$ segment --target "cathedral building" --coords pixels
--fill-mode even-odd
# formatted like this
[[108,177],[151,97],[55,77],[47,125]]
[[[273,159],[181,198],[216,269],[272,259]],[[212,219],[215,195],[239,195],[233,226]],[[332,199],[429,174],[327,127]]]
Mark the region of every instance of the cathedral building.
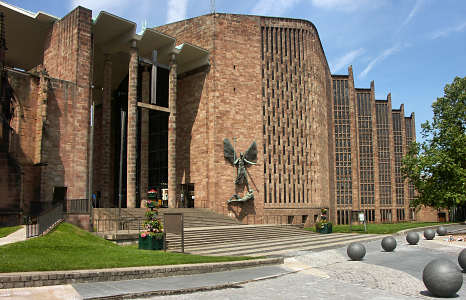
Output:
[[[318,220],[322,209],[328,209],[330,220],[338,224],[349,224],[352,211],[364,212],[368,222],[395,222],[413,220],[437,220],[436,211],[424,214],[410,208],[409,203],[415,196],[414,188],[400,175],[401,160],[410,142],[415,140],[414,112],[406,118],[403,106],[393,110],[390,93],[385,100],[376,100],[374,82],[367,88],[355,88],[351,65],[347,75],[331,74],[316,27],[310,21],[284,18],[215,13],[147,29],[137,35],[135,23],[103,11],[93,19],[90,9],[78,7],[61,19],[41,12],[32,13],[2,2],[0,10],[3,14],[1,51],[3,105],[0,157],[0,190],[4,196],[0,203],[0,222],[7,223],[44,210],[58,203],[65,203],[66,210],[82,211],[78,218],[89,218],[89,208],[138,208],[148,199],[148,190],[156,191],[162,205],[172,208],[201,208],[232,217],[246,224],[311,224]],[[228,160],[227,149],[234,158]]]

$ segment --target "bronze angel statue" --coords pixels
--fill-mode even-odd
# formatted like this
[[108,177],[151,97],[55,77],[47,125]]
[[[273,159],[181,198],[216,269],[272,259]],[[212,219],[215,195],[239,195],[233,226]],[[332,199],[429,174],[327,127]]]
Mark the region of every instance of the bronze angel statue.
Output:
[[[235,184],[239,185],[244,184],[246,185],[248,193],[242,200],[235,194],[228,202],[237,201],[245,201],[253,198],[253,191],[250,189],[247,176],[248,176],[247,170],[246,168],[250,165],[255,165],[257,160],[257,146],[255,140],[243,154],[241,151],[239,155],[237,155],[234,149],[229,140],[230,139],[224,138],[224,157],[232,164],[237,167],[237,176],[235,180]],[[232,200],[234,198],[237,200]]]

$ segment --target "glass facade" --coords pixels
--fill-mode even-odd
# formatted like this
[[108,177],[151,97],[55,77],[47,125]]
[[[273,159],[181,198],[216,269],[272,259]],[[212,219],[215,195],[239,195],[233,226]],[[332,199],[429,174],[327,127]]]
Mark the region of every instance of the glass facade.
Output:
[[391,174],[390,141],[390,133],[389,114],[388,101],[377,101],[376,106],[377,135],[377,141],[379,165],[379,188],[380,206],[391,206],[392,202]]
[[371,206],[375,204],[374,167],[374,143],[372,121],[372,105],[373,105],[370,92],[357,92],[358,124],[359,153],[360,194],[360,201],[361,207]]

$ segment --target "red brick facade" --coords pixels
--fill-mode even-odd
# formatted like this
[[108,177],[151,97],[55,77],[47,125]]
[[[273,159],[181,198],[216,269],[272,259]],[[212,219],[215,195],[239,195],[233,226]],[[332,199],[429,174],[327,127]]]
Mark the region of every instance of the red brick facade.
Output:
[[15,115],[11,122],[14,134],[11,140],[11,154],[18,162],[22,171],[21,183],[17,187],[20,191],[20,198],[17,206],[26,213],[31,213],[31,209],[38,207],[33,203],[52,203],[55,187],[67,187],[67,198],[87,198],[89,115],[91,53],[91,11],[79,7],[54,24],[45,43],[43,63],[28,73],[10,70],[7,74],[17,105]]
[[351,66],[347,75],[332,75],[334,98],[333,106],[335,111],[333,125],[335,134],[336,154],[335,166],[336,212],[335,222],[339,224],[346,224],[350,222],[350,210],[363,210],[369,222],[392,222],[407,221],[415,219],[409,207],[410,200],[414,198],[414,189],[403,179],[400,171],[401,159],[406,153],[406,148],[415,138],[414,116],[404,117],[403,105],[400,110],[392,110],[391,95],[387,95],[387,100],[375,100],[375,91],[374,82],[371,82],[370,89],[355,89]]
[[[182,183],[195,183],[195,206],[207,208],[236,218],[245,223],[302,223],[304,215],[309,220],[319,213],[320,208],[329,207],[332,190],[329,186],[329,148],[332,143],[328,128],[330,112],[328,108],[330,101],[329,84],[330,72],[315,27],[306,21],[238,15],[217,14],[199,17],[155,28],[178,39],[178,43],[189,42],[205,48],[210,52],[210,69],[180,77],[178,81],[177,128],[177,156],[178,176]],[[234,193],[244,195],[245,190],[238,190],[234,183],[236,170],[223,156],[223,138],[234,140],[236,152],[244,152],[254,140],[257,144],[259,156],[257,165],[249,167],[250,182],[255,194],[254,201],[231,206],[226,202]],[[285,42],[285,35],[293,38]],[[289,179],[286,174],[295,172]]]
[[[322,208],[329,208],[330,219],[337,223],[348,223],[350,210],[364,210],[369,221],[377,222],[410,220],[409,201],[415,197],[414,189],[400,178],[399,164],[409,142],[415,139],[414,115],[405,118],[403,108],[392,111],[390,94],[386,100],[376,100],[373,81],[369,89],[356,89],[351,66],[348,75],[331,75],[316,27],[308,21],[291,19],[227,14],[211,14],[158,27],[157,31],[176,38],[176,44],[191,43],[208,51],[210,64],[184,73],[178,73],[177,48],[170,48],[168,83],[168,107],[162,112],[169,113],[167,138],[168,202],[170,207],[181,207],[181,185],[194,184],[194,206],[234,217],[244,223],[315,223]],[[66,199],[88,199],[90,192],[101,191],[100,207],[113,207],[116,202],[115,184],[118,174],[116,110],[124,109],[126,99],[114,94],[121,92],[128,100],[126,172],[127,207],[136,207],[149,188],[150,166],[149,139],[152,126],[148,109],[157,109],[150,105],[151,72],[147,61],[142,63],[137,41],[126,41],[127,49],[112,54],[93,48],[91,11],[78,7],[53,25],[45,42],[43,62],[30,72],[9,71],[10,84],[20,105],[11,123],[16,135],[10,146],[23,171],[17,172],[0,165],[0,172],[12,174],[10,181],[22,180],[21,189],[7,188],[4,181],[0,181],[0,190],[12,191],[7,207],[30,212],[33,202],[52,202],[55,187],[67,187]],[[224,156],[223,141],[226,137],[232,142],[237,153],[246,151],[253,141],[257,142],[258,156],[257,164],[248,167],[249,185],[254,191],[254,200],[230,205],[227,200],[235,194],[242,196],[247,192],[245,187],[235,185],[236,169]],[[89,120],[91,99],[96,102],[93,159],[93,191],[88,191],[90,132]],[[102,66],[101,78],[93,78],[96,65]],[[76,222],[86,223],[88,219],[76,217]],[[117,60],[127,54],[128,63]],[[116,75],[121,83],[115,88]],[[101,82],[101,86],[91,87],[96,82]]]

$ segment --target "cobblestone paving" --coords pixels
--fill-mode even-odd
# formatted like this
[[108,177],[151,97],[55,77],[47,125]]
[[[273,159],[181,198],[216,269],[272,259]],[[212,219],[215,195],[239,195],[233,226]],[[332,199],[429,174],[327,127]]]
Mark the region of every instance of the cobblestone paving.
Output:
[[[347,256],[343,255],[340,250],[332,250],[328,251],[308,254],[287,259],[285,263],[293,263],[298,262],[309,266],[313,269],[317,269],[329,278],[338,280],[343,282],[370,288],[384,290],[393,293],[409,296],[424,297],[419,293],[425,289],[422,281],[404,272],[381,266],[368,264],[358,261],[350,261]],[[391,255],[391,253],[386,254]]]
[[[447,237],[438,237],[433,241],[427,241],[422,238],[417,246],[407,245],[404,235],[396,237],[398,245],[395,252],[388,253],[381,250],[380,241],[365,243],[367,253],[363,261],[350,261],[346,254],[346,247],[319,252],[299,251],[288,254],[285,263],[286,268],[298,272],[270,280],[252,282],[238,286],[238,288],[162,297],[168,299],[339,299],[346,299],[350,300],[369,299],[383,300],[394,299],[435,299],[428,292],[422,281],[422,271],[425,265],[434,258],[443,257],[455,261],[459,252],[465,247],[449,244],[442,241]],[[455,299],[466,299],[466,287],[462,286]],[[155,297],[151,299],[160,299],[160,297]]]
[[162,299],[178,299],[182,300],[191,299],[201,300],[206,299],[212,300],[217,299],[239,300],[248,299],[254,300],[265,299],[271,300],[278,299],[315,299],[356,300],[401,300],[412,299],[412,297],[407,297],[402,295],[398,295],[382,290],[368,288],[361,286],[347,283],[337,280],[331,280],[300,272],[275,279],[254,282],[231,289],[219,290],[183,295],[175,295],[169,296],[148,298],[153,300]]

